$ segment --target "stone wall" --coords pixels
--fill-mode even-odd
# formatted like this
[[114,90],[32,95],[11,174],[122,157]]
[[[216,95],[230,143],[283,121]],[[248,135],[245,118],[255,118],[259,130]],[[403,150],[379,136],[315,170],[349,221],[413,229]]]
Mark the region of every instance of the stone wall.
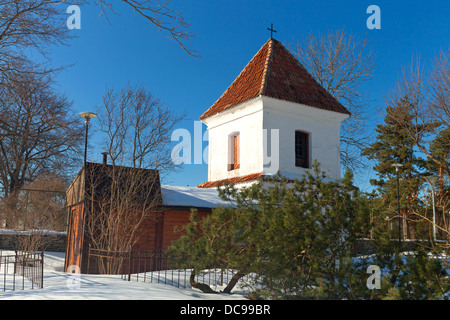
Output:
[[[44,251],[65,252],[66,248],[67,238],[67,233],[62,232],[49,235],[45,241],[44,239]],[[0,233],[0,250],[13,250],[18,249],[17,243],[18,241],[18,237],[29,236],[24,233]],[[371,240],[367,239],[359,239],[354,248],[354,254],[356,255],[373,254],[377,252],[377,249]],[[406,251],[410,251],[414,250],[417,245],[417,242],[411,241],[404,241],[403,245],[406,245]]]
[[[66,248],[67,238],[67,233],[60,232],[58,233],[53,233],[48,235],[44,235],[43,246],[39,249],[41,250],[57,252],[65,252]],[[28,237],[30,234],[23,232],[8,232],[4,233],[0,232],[0,250],[14,250],[18,249],[19,237]]]
[[[377,253],[377,249],[372,240],[368,239],[358,239],[354,248],[354,254],[357,255],[373,254]],[[405,247],[404,251],[414,251],[416,247],[417,247],[419,242],[417,241],[408,240],[404,240],[401,245]],[[398,243],[398,241],[396,240],[392,240],[393,242]],[[426,240],[423,244],[427,244]]]

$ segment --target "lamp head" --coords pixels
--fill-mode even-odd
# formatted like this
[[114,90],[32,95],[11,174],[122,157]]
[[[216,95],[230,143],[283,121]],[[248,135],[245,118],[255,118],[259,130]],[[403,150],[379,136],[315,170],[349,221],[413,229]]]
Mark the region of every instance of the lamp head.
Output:
[[94,118],[98,116],[94,113],[90,112],[80,112],[82,113],[77,114],[81,117],[85,118],[85,123],[88,124],[89,124],[91,118]]
[[439,176],[429,175],[431,176],[426,176],[424,177],[429,184],[433,187],[434,187],[439,178]]
[[399,168],[403,166],[404,165],[399,163],[395,163],[391,165],[394,167],[395,167],[397,173],[399,170]]

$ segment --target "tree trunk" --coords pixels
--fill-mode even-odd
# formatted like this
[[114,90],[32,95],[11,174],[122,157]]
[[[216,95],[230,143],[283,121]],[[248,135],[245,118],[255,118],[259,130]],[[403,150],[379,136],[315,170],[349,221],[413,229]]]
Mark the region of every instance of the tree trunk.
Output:
[[240,278],[246,275],[248,273],[241,272],[239,271],[235,274],[234,274],[232,278],[226,287],[223,291],[225,293],[231,293],[231,291],[235,286],[237,282],[238,282]]
[[192,287],[195,288],[199,289],[204,293],[218,293],[212,289],[207,285],[202,283],[195,282],[194,278],[195,278],[196,273],[195,268],[191,273],[190,279],[189,280]]

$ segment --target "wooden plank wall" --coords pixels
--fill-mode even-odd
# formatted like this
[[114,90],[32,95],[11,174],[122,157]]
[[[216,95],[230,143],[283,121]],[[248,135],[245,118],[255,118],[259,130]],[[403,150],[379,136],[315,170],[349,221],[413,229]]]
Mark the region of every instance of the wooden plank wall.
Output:
[[[155,211],[151,214],[149,216],[143,224],[140,233],[139,239],[133,247],[136,249],[144,249],[160,250],[164,251],[171,245],[173,241],[177,240],[182,234],[181,232],[174,232],[176,227],[180,228],[184,225],[190,222],[189,217],[190,219],[191,212],[190,208],[183,208],[181,209],[166,209]],[[196,212],[201,220],[212,212],[209,210]]]
[[65,268],[65,272],[68,267],[74,265],[80,267],[81,257],[81,247],[83,235],[82,233],[84,228],[82,224],[83,222],[84,203],[80,203],[71,207],[70,208],[69,225],[68,234],[66,254]]
[[152,212],[146,219],[142,224],[142,226],[139,231],[139,239],[133,247],[136,249],[154,249],[158,247],[158,238],[157,234],[158,226],[161,220],[163,215],[163,211],[158,210]]
[[[164,213],[164,217],[162,237],[162,244],[161,248],[165,251],[173,242],[184,234],[180,232],[175,232],[175,227],[182,228],[180,227],[187,224],[191,221],[189,219],[192,211],[188,208],[184,210],[166,210]],[[200,211],[196,213],[201,220],[212,212],[210,211]]]
[[[176,240],[183,234],[180,232],[175,232],[176,227],[180,228],[184,225],[190,222],[191,208],[165,208],[151,213],[141,227],[139,239],[133,247],[136,250],[147,250],[164,251]],[[83,203],[70,207],[69,229],[67,242],[65,271],[70,265],[75,265],[81,268],[83,273],[87,273],[88,253],[88,241],[84,233],[83,222]],[[200,209],[197,213],[200,219],[202,219],[211,213],[211,210]]]

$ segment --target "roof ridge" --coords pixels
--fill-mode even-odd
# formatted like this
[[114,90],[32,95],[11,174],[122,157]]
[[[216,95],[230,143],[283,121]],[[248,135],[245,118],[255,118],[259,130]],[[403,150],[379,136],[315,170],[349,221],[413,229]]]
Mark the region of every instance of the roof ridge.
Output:
[[[241,77],[250,67],[255,60],[261,52],[265,47],[272,39],[268,39],[264,44],[256,53],[241,71],[231,84],[219,98],[214,102],[210,108],[206,110],[200,118],[201,119],[205,118],[209,112],[213,111],[211,109],[225,96],[232,90],[234,89],[233,84],[235,84]],[[229,107],[233,105],[229,103],[223,107],[223,109],[227,109]]]
[[[341,104],[335,97],[324,88],[322,84],[320,84],[318,80],[311,75],[311,74],[306,68],[293,53],[284,46],[282,46],[282,47],[292,59],[300,68],[304,69],[305,73],[304,75],[310,78],[310,80],[318,84],[318,89],[328,95],[339,104]],[[345,106],[344,109],[346,109]]]
[[324,110],[341,113],[349,115],[349,111],[316,80],[293,54],[280,41],[273,39],[269,39],[265,43],[252,58],[227,89],[211,107],[206,110],[200,118],[202,120],[238,105],[244,102],[260,96],[265,96],[308,106]]
[[267,40],[269,41],[269,46],[267,56],[266,58],[264,70],[262,78],[260,91],[260,95],[264,95],[266,87],[267,87],[267,82],[268,76],[270,72],[269,68],[271,59],[272,59],[273,47],[274,42],[275,40],[271,38],[271,39]]
[[[270,78],[270,84],[271,88],[265,91],[266,96],[279,99],[303,104],[311,107],[347,114],[351,113],[332,95],[314,78],[292,52],[285,47],[281,42],[275,40],[278,46],[272,50],[280,50],[274,54],[276,54],[276,58],[278,59],[285,54],[287,55],[287,60],[277,62],[273,61],[273,69],[279,68],[281,63],[292,63],[296,66],[301,73],[297,73],[297,75],[301,74],[302,79],[302,84],[300,89],[302,95],[299,97],[295,91],[288,93],[284,92],[284,96],[280,97],[276,94],[274,95],[273,83],[274,79]],[[298,82],[293,82],[290,76],[282,79],[278,79],[279,81],[275,88],[279,89],[278,84],[283,81],[289,85],[289,89],[298,90]],[[283,69],[279,71],[289,70],[289,67],[285,64]],[[276,79],[278,75],[272,74],[270,75]],[[293,93],[296,96],[288,96]],[[309,95],[304,94],[308,91]],[[280,91],[275,92],[279,93]]]

